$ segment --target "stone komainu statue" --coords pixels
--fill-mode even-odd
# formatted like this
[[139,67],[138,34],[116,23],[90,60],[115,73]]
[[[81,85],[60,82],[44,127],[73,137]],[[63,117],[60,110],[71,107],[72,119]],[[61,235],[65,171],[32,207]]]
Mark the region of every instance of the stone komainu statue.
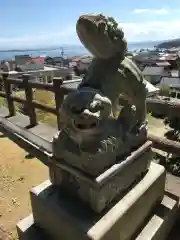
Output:
[[[53,139],[54,155],[63,157],[65,161],[69,162],[74,165],[93,175],[99,174],[104,169],[116,162],[116,157],[129,152],[134,148],[145,142],[147,137],[146,120],[146,97],[147,91],[143,76],[141,72],[135,64],[129,59],[125,57],[127,46],[123,31],[118,27],[118,23],[111,17],[106,17],[101,14],[97,15],[84,15],[79,18],[77,22],[77,33],[79,38],[82,43],[92,54],[94,58],[88,70],[86,75],[75,92],[69,94],[63,102],[61,110],[61,115],[62,131]],[[117,115],[121,104],[121,112]]]

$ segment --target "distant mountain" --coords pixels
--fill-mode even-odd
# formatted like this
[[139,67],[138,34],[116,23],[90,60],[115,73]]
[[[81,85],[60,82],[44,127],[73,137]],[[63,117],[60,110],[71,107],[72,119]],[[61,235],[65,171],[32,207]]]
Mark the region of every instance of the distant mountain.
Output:
[[176,39],[170,40],[168,40],[161,43],[155,46],[158,48],[166,48],[166,49],[174,47],[180,47],[180,38]]
[[25,52],[32,51],[30,52],[37,51],[42,51],[57,50],[62,50],[62,48],[65,49],[70,47],[73,48],[73,47],[78,48],[84,48],[83,46],[75,44],[71,45],[63,44],[59,46],[54,46],[38,48],[34,48],[18,49],[0,49],[0,52]]

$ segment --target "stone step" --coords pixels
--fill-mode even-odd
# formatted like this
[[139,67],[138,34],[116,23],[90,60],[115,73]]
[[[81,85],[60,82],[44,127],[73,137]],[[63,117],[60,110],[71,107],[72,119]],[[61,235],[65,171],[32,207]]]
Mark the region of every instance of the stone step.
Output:
[[145,226],[135,239],[136,240],[163,240],[167,239],[169,233],[177,218],[179,203],[179,198],[173,195],[167,194],[165,194],[163,199],[161,203],[157,207]]
[[18,222],[17,226],[16,226],[19,239],[22,240],[43,240],[42,234],[40,230],[36,227],[34,221],[33,216],[31,213],[30,215]]
[[[165,194],[165,195],[161,203],[157,207],[155,211],[152,215],[147,222],[145,226],[135,239],[136,240],[164,240],[167,238],[168,234],[170,231],[175,222],[177,217],[177,213],[179,205],[179,198],[175,196],[169,196]],[[36,226],[34,222],[33,216],[31,213],[30,215],[20,221],[17,225],[17,229],[19,237],[20,240],[43,240],[47,239],[47,236],[43,235],[43,233]],[[170,235],[168,239],[171,240],[179,239],[180,236],[175,238]]]
[[[107,240],[111,239],[116,240],[130,240],[132,237],[142,225],[156,205],[161,201],[164,195],[165,179],[165,169],[161,166],[155,163],[151,163],[150,169],[143,179],[131,190],[108,210],[101,215],[95,213],[80,202],[73,199],[62,193],[58,193],[56,188],[53,187],[49,180],[31,190],[31,201],[33,213],[33,218],[35,223],[29,224],[29,228],[33,228],[37,226],[44,230],[43,232],[51,236],[49,239],[64,239],[68,240],[75,239]],[[21,240],[29,239],[21,236],[27,236],[28,228],[27,226],[26,231],[22,230],[20,225],[18,225],[18,233]]]

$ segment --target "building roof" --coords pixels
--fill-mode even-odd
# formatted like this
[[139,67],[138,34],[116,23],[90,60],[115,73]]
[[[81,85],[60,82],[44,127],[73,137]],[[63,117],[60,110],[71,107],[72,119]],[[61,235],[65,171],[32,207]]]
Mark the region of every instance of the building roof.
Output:
[[179,70],[171,70],[171,76],[177,78],[179,77]]
[[146,76],[154,75],[155,76],[161,76],[162,75],[164,71],[164,67],[157,67],[159,66],[155,67],[152,67],[146,66],[144,70],[143,69],[143,74]]
[[155,95],[159,93],[159,88],[156,87],[146,80],[145,79],[146,88],[148,91],[147,96],[149,97]]
[[155,52],[157,53],[144,52],[146,53],[141,53],[135,56],[133,56],[133,58],[135,61],[144,62],[152,62],[167,61],[165,62],[170,61],[175,61],[180,57],[178,53],[161,53]]
[[81,59],[77,62],[80,62],[85,64],[89,64],[93,61],[92,60],[91,58],[83,58],[85,59]]
[[170,54],[166,56],[165,55],[165,60],[168,61],[174,61],[178,59],[180,57],[176,54]]
[[34,62],[37,62],[43,64],[44,64],[45,57],[34,57],[36,58],[32,58],[30,59]]
[[79,56],[73,56],[72,58],[71,56],[71,61],[75,61],[75,62],[79,61],[81,57]]
[[170,66],[170,63],[166,61],[161,61],[163,62],[156,62],[156,64],[157,66],[162,67]]
[[171,87],[179,87],[180,89],[180,78],[178,77],[162,77],[161,80],[160,84],[163,85],[167,85]]
[[81,60],[81,61],[84,60],[82,61],[87,60],[92,60],[93,57],[89,55],[84,55],[82,56],[74,56],[70,59],[73,61],[77,62]]
[[15,57],[15,61],[18,65],[22,65],[28,62],[29,61],[31,61],[31,57],[28,55],[16,55]]
[[61,56],[60,56],[53,57],[53,60],[56,61],[62,61],[63,59],[63,57]]

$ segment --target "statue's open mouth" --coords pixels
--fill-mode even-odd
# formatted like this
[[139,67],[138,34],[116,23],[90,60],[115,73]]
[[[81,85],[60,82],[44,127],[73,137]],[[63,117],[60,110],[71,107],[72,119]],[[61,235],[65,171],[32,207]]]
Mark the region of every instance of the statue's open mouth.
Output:
[[89,130],[97,128],[99,124],[99,121],[98,120],[94,120],[89,122],[90,121],[86,121],[82,122],[77,120],[73,120],[73,124],[74,128],[75,128],[80,131],[87,130]]

